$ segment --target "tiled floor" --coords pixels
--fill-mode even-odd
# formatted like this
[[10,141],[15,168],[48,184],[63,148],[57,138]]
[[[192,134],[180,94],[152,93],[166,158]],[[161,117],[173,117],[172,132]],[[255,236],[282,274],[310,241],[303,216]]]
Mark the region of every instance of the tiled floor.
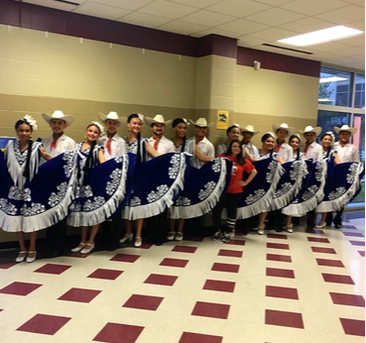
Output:
[[344,227],[340,230],[328,228],[305,234],[303,227],[297,226],[293,234],[268,232],[263,237],[251,232],[248,236],[237,235],[227,245],[207,238],[166,243],[160,247],[145,245],[141,248],[125,247],[113,252],[96,252],[82,259],[79,255],[39,260],[30,264],[0,263],[0,342],[49,343],[71,342],[150,343],[360,343],[365,341],[365,225],[364,212],[347,212],[345,216]]

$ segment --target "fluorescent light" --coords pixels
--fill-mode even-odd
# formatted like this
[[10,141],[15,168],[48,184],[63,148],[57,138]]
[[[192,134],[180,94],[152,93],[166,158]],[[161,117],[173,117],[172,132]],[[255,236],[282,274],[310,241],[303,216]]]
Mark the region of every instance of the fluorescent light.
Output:
[[358,30],[350,28],[343,26],[337,26],[335,27],[329,28],[321,30],[300,35],[280,40],[278,42],[296,46],[305,46],[318,44],[331,41],[361,34],[363,31]]
[[333,77],[329,77],[321,78],[319,81],[319,83],[326,83],[342,81],[349,80],[346,78],[334,76]]

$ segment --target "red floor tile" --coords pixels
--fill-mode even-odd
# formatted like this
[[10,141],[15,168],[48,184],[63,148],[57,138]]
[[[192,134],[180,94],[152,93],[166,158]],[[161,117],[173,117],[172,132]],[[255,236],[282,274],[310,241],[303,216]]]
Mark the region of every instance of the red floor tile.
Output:
[[122,307],[125,307],[139,309],[155,311],[157,309],[164,298],[163,297],[151,296],[135,294],[133,294],[125,303]]
[[18,264],[19,263],[12,262],[10,263],[8,263],[0,264],[0,269],[8,269]]
[[336,251],[332,248],[313,247],[311,247],[312,251],[315,253],[323,253],[332,254],[336,254]]
[[132,343],[136,342],[139,336],[144,329],[144,327],[140,326],[136,326],[117,323],[112,323],[108,322],[103,328],[94,338],[93,341],[111,343]]
[[124,262],[133,263],[138,259],[140,258],[140,255],[124,254],[118,254],[109,260],[111,261]]
[[297,328],[304,328],[303,319],[302,321],[302,316],[300,313],[281,311],[265,309],[265,324],[272,325],[283,326]]
[[339,260],[323,259],[321,259],[317,258],[316,260],[318,265],[321,266],[339,267],[344,268],[343,262]]
[[307,237],[308,241],[313,242],[326,243],[330,243],[330,242],[327,238],[315,237]]
[[365,257],[365,251],[358,251],[361,256],[364,257]]
[[193,333],[189,332],[183,332],[183,333],[178,343],[222,343],[223,337],[210,335]]
[[287,235],[281,234],[267,234],[268,239],[269,238],[278,239],[282,239],[286,240],[288,239]]
[[273,261],[288,262],[292,262],[291,256],[285,255],[271,254],[267,254],[267,261]]
[[176,246],[171,250],[175,252],[190,253],[195,253],[195,252],[197,249],[197,247],[185,246],[180,246],[178,245]]
[[42,286],[42,284],[38,284],[21,282],[14,282],[9,285],[1,289],[0,288],[0,293],[5,294],[9,294],[16,295],[25,296],[29,294],[38,288]]
[[355,232],[347,232],[343,231],[343,233],[345,236],[354,237],[363,237],[365,236],[361,233]]
[[144,243],[139,247],[134,247],[137,249],[143,249],[147,250],[151,248],[153,245],[154,244],[148,243]]
[[234,292],[235,286],[235,282],[224,281],[218,280],[206,280],[205,285],[204,283],[203,289],[208,290],[218,291],[227,292]]
[[357,230],[357,228],[353,225],[347,225],[343,224],[342,227],[342,229],[346,229]]
[[59,275],[61,274],[70,268],[72,267],[69,265],[65,265],[53,264],[49,263],[39,268],[33,272]]
[[17,329],[18,331],[22,331],[49,335],[53,335],[63,327],[71,318],[69,317],[65,317],[50,315],[41,314],[37,314],[32,318]]
[[352,306],[365,307],[365,301],[362,295],[349,294],[337,293],[331,292],[330,295],[334,304],[347,305]]
[[330,274],[322,273],[323,278],[325,282],[337,283],[346,284],[355,284],[351,277],[347,275],[342,275]]
[[164,258],[160,264],[162,266],[168,266],[172,267],[185,268],[189,261],[190,260],[177,259],[169,258]]
[[227,319],[229,313],[230,305],[214,303],[211,303],[203,302],[197,301],[191,315],[207,317],[225,319]]
[[286,287],[272,286],[268,286],[267,284],[266,289],[266,296],[269,297],[292,299],[298,300],[299,299],[297,289],[293,288]]
[[83,289],[79,288],[72,288],[64,294],[60,297],[59,296],[58,300],[62,300],[78,302],[88,303],[92,301],[101,291],[99,290]]
[[229,245],[233,245],[244,246],[246,241],[245,240],[241,240],[231,239],[227,242],[224,242],[224,244]]
[[102,269],[98,269],[96,270],[87,277],[89,278],[93,278],[109,280],[114,280],[120,276],[123,272],[123,271],[116,270]]
[[341,323],[344,331],[346,334],[360,336],[364,337],[365,335],[365,321],[345,318],[340,318]]
[[168,275],[154,274],[150,274],[150,275],[144,282],[144,283],[160,285],[169,286],[173,286],[175,282],[178,278],[177,276]]
[[272,243],[267,243],[267,248],[277,249],[288,250],[289,250],[289,246],[288,244]]
[[365,242],[363,241],[350,241],[351,244],[355,246],[365,246]]
[[80,258],[84,259],[90,256],[90,254],[73,253],[72,253],[70,252],[71,253],[66,253],[65,256],[70,257],[76,258]]
[[306,231],[307,233],[318,234],[324,234],[325,232],[323,230],[319,229],[312,229],[314,230]]
[[287,278],[295,278],[294,272],[293,270],[274,268],[266,268],[266,276],[280,277]]
[[230,250],[220,249],[218,253],[218,257],[219,256],[234,257],[241,258],[243,254],[243,252],[241,251]]
[[218,271],[227,272],[238,273],[240,267],[239,265],[231,264],[218,263],[214,263],[211,269],[213,271]]

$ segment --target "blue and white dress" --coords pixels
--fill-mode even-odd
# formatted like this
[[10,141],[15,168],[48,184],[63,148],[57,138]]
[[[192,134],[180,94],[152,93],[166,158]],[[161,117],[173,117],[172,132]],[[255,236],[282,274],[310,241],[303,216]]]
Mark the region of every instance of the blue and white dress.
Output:
[[[118,156],[100,164],[98,158],[98,152],[104,148],[96,143],[92,151],[90,147],[82,151],[82,147],[83,143],[79,143],[76,150],[77,152],[78,178],[74,201],[70,208],[71,212],[67,221],[68,225],[76,227],[97,225],[101,223],[122,210],[129,195],[126,186],[127,177],[130,163],[127,155]],[[89,154],[93,154],[92,163],[86,174],[84,170],[86,160]]]
[[6,232],[31,232],[41,230],[57,223],[65,218],[68,213],[68,209],[73,197],[76,180],[76,170],[75,166],[76,156],[75,151],[68,151],[48,161],[40,166],[40,149],[42,144],[38,142],[33,142],[32,147],[29,166],[30,175],[26,179],[23,175],[25,168],[28,155],[28,149],[20,152],[20,146],[18,141],[9,141],[6,150],[6,157],[2,152],[0,158],[0,176],[1,180],[0,195],[0,225]]

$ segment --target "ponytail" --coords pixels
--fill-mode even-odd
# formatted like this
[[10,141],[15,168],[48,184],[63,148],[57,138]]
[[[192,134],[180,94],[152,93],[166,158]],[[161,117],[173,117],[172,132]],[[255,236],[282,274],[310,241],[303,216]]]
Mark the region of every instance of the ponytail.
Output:
[[84,180],[87,178],[89,169],[92,167],[95,161],[94,160],[94,149],[96,145],[96,141],[92,141],[90,147],[89,153],[85,162],[83,169],[85,176]]
[[31,138],[28,143],[27,154],[27,158],[25,168],[23,174],[24,177],[27,178],[29,177],[30,173],[30,162],[32,151],[33,140],[32,142]]
[[138,163],[142,162],[141,153],[141,134],[142,133],[138,132],[137,137],[137,148],[136,159],[137,163]]

